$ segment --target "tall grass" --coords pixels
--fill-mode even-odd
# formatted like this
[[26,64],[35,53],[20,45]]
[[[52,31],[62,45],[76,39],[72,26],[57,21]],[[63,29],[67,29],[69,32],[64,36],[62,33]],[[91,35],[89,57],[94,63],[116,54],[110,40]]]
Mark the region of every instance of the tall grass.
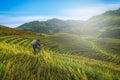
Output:
[[44,50],[42,47],[41,52],[36,55],[33,54],[31,48],[26,47],[15,44],[12,45],[4,42],[0,42],[0,79],[3,80],[119,80],[120,78],[120,66],[113,63],[109,63],[107,62],[90,59],[79,56],[73,55],[63,54],[59,54],[52,51],[48,49]]

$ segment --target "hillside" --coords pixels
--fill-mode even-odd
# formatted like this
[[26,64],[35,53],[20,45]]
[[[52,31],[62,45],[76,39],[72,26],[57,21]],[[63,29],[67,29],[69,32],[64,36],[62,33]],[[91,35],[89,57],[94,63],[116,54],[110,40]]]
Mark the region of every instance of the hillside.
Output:
[[116,28],[111,28],[110,30],[110,28],[103,32],[100,36],[100,37],[104,37],[102,38],[106,37],[115,38],[119,38],[120,40],[120,27]]
[[[21,30],[13,29],[15,28],[10,28],[6,26],[0,25],[0,36],[3,35],[7,36],[8,35],[28,35],[32,34],[32,33]],[[35,34],[34,32],[33,34]]]
[[[120,37],[119,33],[117,32],[113,32],[116,31],[112,29],[115,28],[117,29],[115,30],[120,32],[119,30],[120,26],[120,9],[116,10],[111,10],[99,15],[93,17],[84,22],[83,26],[82,27],[80,26],[74,29],[77,29],[75,30],[74,31],[75,34],[77,31],[78,35],[80,30],[82,34],[87,34],[98,35],[102,37],[102,35],[103,37],[105,33],[108,34],[104,37],[110,37],[114,38],[112,37],[116,38]],[[108,30],[111,30],[113,35],[110,34]]]
[[[89,26],[93,26],[94,27],[104,28],[105,27],[107,28],[108,27],[108,28],[111,28],[111,27],[119,27],[120,26],[120,9],[117,10],[110,10],[110,11],[105,12],[105,13],[102,14],[97,16],[95,16],[88,20],[87,22],[89,24]],[[92,23],[92,24],[89,24],[89,23]],[[94,23],[94,24],[93,24]]]
[[[58,19],[54,19],[56,18],[45,21],[40,21],[42,22],[38,21],[34,21],[27,23],[24,24],[18,27],[18,29],[20,29],[28,31],[39,32],[44,33],[51,34],[63,31],[67,31],[68,30],[73,26],[74,26],[78,24],[78,21],[77,24],[74,20],[74,22],[70,21],[66,21]],[[62,23],[62,27],[61,25]]]
[[45,21],[35,21],[26,23],[16,28],[29,31],[38,32],[50,34],[52,34],[60,32],[68,32],[78,34],[96,35],[102,37],[102,35],[104,36],[105,32],[109,34],[110,35],[106,35],[105,37],[110,37],[119,38],[120,36],[117,32],[114,33],[113,31],[113,35],[115,36],[109,36],[112,34],[107,31],[107,30],[112,28],[116,28],[116,29],[120,27],[120,13],[119,15],[120,9],[116,10],[111,10],[104,13],[100,15],[95,16],[86,21],[74,20],[65,20],[67,21],[57,19],[53,19]]
[[[2,48],[0,56],[1,57],[0,64],[0,73],[1,79],[7,80],[9,79],[22,80],[20,79],[29,80],[27,79],[32,80],[34,79],[39,80],[39,79],[46,80],[63,80],[61,79],[67,80],[65,79],[72,80],[95,80],[93,79],[99,80],[104,79],[102,80],[109,79],[115,80],[113,79],[119,80],[120,71],[119,66],[112,63],[103,62],[85,58],[84,57],[69,55],[57,54],[51,51],[46,51],[42,50],[41,53],[38,54],[40,55],[36,55],[36,56],[31,53],[28,48],[23,47],[15,45],[12,45],[12,46],[7,43],[0,43],[0,45],[4,45],[3,47],[1,46],[0,48]],[[19,43],[20,42],[16,43],[19,44]],[[6,48],[7,47],[9,48]]]
[[[109,60],[108,60],[109,58],[113,59],[113,60],[113,61],[110,61],[111,62],[118,64],[120,64],[120,61],[119,61],[116,63],[114,60],[115,60],[116,60],[116,57],[119,58],[119,57],[117,57],[119,55],[119,51],[120,51],[119,49],[120,45],[119,40],[115,39],[111,42],[109,43],[106,41],[103,42],[106,43],[101,45],[101,42],[102,44],[104,39],[102,40],[101,38],[93,36],[80,36],[75,34],[67,33],[59,33],[52,35],[48,35],[37,33],[36,34],[28,35],[29,34],[23,35],[20,36],[27,38],[28,41],[28,38],[30,43],[33,39],[40,39],[42,45],[40,46],[44,47],[45,50],[48,49],[54,52],[58,53],[63,54],[63,53],[76,55],[83,56],[89,58],[100,60],[107,61],[109,62]],[[6,41],[9,42],[10,40],[14,40],[17,38],[11,38]],[[3,38],[1,39],[3,40],[7,38],[7,37]],[[22,41],[22,39],[18,39],[18,41]],[[109,45],[113,45],[111,46],[106,46],[106,44]],[[117,43],[113,41],[117,41],[118,43]],[[106,48],[106,49],[101,48],[103,47]],[[102,58],[105,57],[106,57],[106,59]],[[29,47],[31,47],[30,44]],[[98,55],[99,57],[99,58],[97,57]],[[107,49],[107,51],[105,50]],[[113,56],[114,54],[114,58]]]
[[[5,35],[0,35],[0,79],[5,80],[33,80],[119,80],[120,78],[120,48],[119,50],[120,44],[120,40],[118,39],[104,38],[100,38],[92,36],[81,36],[73,34],[67,33],[60,33],[52,35],[42,35],[38,33],[26,32],[26,34],[24,34],[21,30],[17,30],[18,33],[20,31],[20,34],[14,35],[15,34]],[[34,39],[40,39],[41,43],[41,50],[37,55],[33,55],[32,47],[30,43]],[[11,33],[15,31],[15,29],[9,28],[3,26],[0,28],[4,28],[4,32],[9,32]],[[1,29],[1,34],[4,34]],[[30,35],[33,34],[35,35]]]

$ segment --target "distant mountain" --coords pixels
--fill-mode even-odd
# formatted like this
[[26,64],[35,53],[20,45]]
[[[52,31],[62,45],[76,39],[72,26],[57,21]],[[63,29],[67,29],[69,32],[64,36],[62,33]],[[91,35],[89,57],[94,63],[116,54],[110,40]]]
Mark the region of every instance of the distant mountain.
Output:
[[63,31],[68,31],[68,29],[69,29],[73,26],[78,25],[78,22],[76,22],[76,23],[71,21],[71,20],[66,21],[58,19],[54,19],[56,18],[45,21],[40,21],[42,22],[38,21],[34,21],[27,23],[24,24],[16,28],[28,31],[39,32],[44,33],[51,34]]
[[96,27],[101,27],[99,28],[108,27],[120,27],[120,9],[116,10],[111,10],[104,13],[100,15],[92,17],[92,18],[86,21],[87,24],[89,24],[89,26]]
[[[82,34],[87,34],[100,35],[102,38],[102,36],[106,37],[116,37],[116,38],[120,37],[120,34],[118,32],[120,32],[120,9],[116,10],[111,10],[104,13],[100,15],[95,16],[84,22],[83,26],[78,26],[80,27],[74,29],[77,29],[73,31],[79,32],[78,33],[78,35],[80,30]],[[110,32],[111,30],[111,34]],[[113,30],[113,34],[112,32]],[[116,30],[117,32],[115,32]],[[106,33],[106,36],[105,35]],[[111,35],[112,34],[114,35]]]
[[120,8],[116,10],[110,10],[104,13],[103,15],[106,15],[109,16],[107,15],[112,16],[120,16]]
[[116,10],[111,10],[104,13],[100,15],[96,16],[92,18],[87,21],[87,24],[89,24],[89,27],[96,28],[96,31],[102,34],[101,35],[101,36],[108,37],[120,38],[120,9]]
[[[102,36],[103,31],[105,34],[105,31],[109,32],[106,30],[110,29],[109,30],[113,28],[114,28],[118,29],[116,28],[120,27],[120,9],[116,10],[111,10],[104,13],[100,15],[95,16],[86,21],[74,20],[68,20],[64,21],[66,20],[54,19],[56,18],[45,21],[34,21],[27,23],[24,24],[16,28],[29,31],[38,32],[40,32],[49,34],[53,34],[59,32],[69,32],[79,34],[86,34],[99,35],[101,34]],[[118,34],[117,35],[118,37]]]

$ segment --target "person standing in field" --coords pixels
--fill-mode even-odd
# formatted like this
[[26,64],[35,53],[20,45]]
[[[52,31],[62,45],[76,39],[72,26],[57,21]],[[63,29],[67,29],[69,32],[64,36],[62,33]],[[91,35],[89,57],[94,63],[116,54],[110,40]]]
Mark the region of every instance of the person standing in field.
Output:
[[33,47],[34,54],[38,54],[36,53],[40,52],[40,40],[34,40],[30,43],[32,43],[32,47]]

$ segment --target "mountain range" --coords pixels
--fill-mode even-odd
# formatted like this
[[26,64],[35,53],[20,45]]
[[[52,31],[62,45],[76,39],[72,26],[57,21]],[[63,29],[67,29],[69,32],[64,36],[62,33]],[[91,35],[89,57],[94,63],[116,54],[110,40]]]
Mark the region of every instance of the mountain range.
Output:
[[74,21],[76,20],[68,20],[66,21],[54,18],[46,21],[40,21],[42,22],[38,21],[34,21],[22,24],[22,25],[16,28],[29,31],[38,32],[50,34],[57,33],[58,32],[70,30],[73,26],[77,26],[81,24],[82,24],[83,21],[78,21],[80,20],[76,21],[78,20]]
[[34,21],[26,23],[23,24],[17,27],[17,29],[25,30],[26,31],[39,32],[48,34],[52,34],[60,32],[68,32],[78,34],[83,34],[98,35],[102,37],[111,37],[120,38],[120,8],[116,10],[111,10],[99,15],[95,16],[91,18],[86,21],[76,20],[62,20],[54,18],[46,21]]

